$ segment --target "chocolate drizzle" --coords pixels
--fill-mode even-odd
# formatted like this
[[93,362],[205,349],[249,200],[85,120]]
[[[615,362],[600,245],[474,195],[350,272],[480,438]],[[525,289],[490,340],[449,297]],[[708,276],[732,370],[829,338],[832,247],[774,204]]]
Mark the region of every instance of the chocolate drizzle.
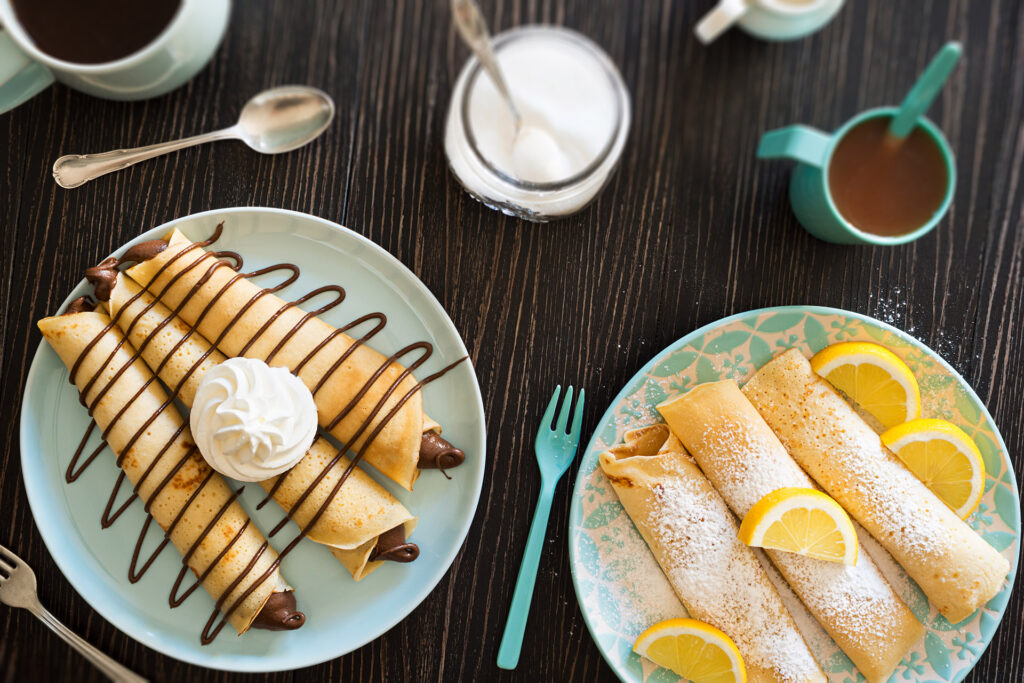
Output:
[[[185,382],[197,370],[241,318],[258,300],[291,284],[300,276],[298,265],[280,264],[242,274],[242,257],[234,252],[208,252],[172,277],[160,292],[150,292],[150,288],[182,255],[217,242],[224,226],[219,223],[210,239],[190,244],[168,259],[143,289],[133,296],[102,331],[88,343],[70,370],[72,385],[84,359],[117,322],[123,312],[148,291],[154,298],[128,325],[123,336],[100,368],[108,366],[136,324],[182,276],[202,264],[208,264],[206,271],[172,311],[139,346],[129,362],[119,369],[87,406],[86,397],[102,373],[90,378],[81,391],[81,400],[90,413],[126,369],[139,359],[150,339],[172,320],[221,266],[236,271],[206,305],[188,331],[167,354],[148,382],[121,408],[102,435],[104,441],[115,424],[195,330],[228,289],[243,277],[255,277],[285,270],[291,275],[274,287],[261,289],[236,312],[206,353],[187,371],[162,407],[134,433],[123,453],[127,452],[157,416],[173,404]],[[262,574],[251,581],[230,606],[224,604],[269,546],[265,541],[246,567],[223,592],[202,631],[201,642],[206,645],[216,637],[242,602],[274,574],[281,562],[316,525],[374,440],[413,395],[467,359],[461,358],[412,386],[374,427],[370,429],[402,382],[431,357],[434,348],[427,342],[414,342],[388,357],[326,428],[328,432],[343,420],[391,365],[408,355],[419,355],[389,386],[351,438],[338,451],[267,537],[276,536],[352,445],[370,431],[324,501],[297,534]],[[333,284],[313,290],[295,301],[284,303],[249,340],[239,354],[243,356],[284,312],[326,293],[335,297],[317,309],[304,314],[264,359],[268,363],[309,320],[342,304],[346,290]],[[86,273],[100,300],[108,300],[122,264],[150,259],[168,247],[166,240],[152,240],[129,249],[120,259],[108,259]],[[297,364],[292,373],[297,376],[305,365],[336,337],[373,321],[373,326],[357,339],[331,366],[313,389],[314,395],[354,351],[381,331],[388,321],[383,313],[369,313],[334,331]],[[188,589],[178,595],[191,555],[242,490],[232,496],[183,555],[182,566],[168,599],[172,608],[181,604],[201,583],[244,532],[248,521]],[[274,593],[252,624],[256,628],[289,629],[301,627],[305,615],[295,612],[295,597],[290,593]],[[156,550],[139,566],[141,546],[153,519],[146,504],[147,517],[133,553],[128,579],[138,581],[169,541],[172,532],[195,498],[214,474],[210,469],[164,534]],[[450,468],[463,462],[465,454],[431,431],[422,436],[420,467]],[[416,544],[406,542],[403,524],[380,535],[370,559],[410,562],[419,555]],[[135,499],[144,480],[185,428],[183,424],[140,478],[126,502],[113,512],[114,502],[125,476],[122,469],[103,514],[103,526],[111,525]],[[96,422],[91,423],[65,474],[68,482],[75,481],[103,448],[104,442],[78,466]],[[202,459],[193,445],[148,497],[152,502],[189,458]],[[275,494],[291,471],[280,476],[256,509],[262,508]],[[116,462],[121,466],[123,455]]]

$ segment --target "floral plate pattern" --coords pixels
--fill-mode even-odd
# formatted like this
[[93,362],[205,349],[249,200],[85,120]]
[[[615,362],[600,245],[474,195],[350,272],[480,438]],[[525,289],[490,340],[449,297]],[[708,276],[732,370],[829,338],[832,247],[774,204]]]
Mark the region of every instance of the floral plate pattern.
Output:
[[[672,672],[657,667],[632,652],[632,643],[643,630],[659,620],[686,615],[664,575],[598,467],[598,453],[621,441],[626,431],[661,420],[656,405],[703,382],[732,378],[742,383],[762,365],[783,350],[796,346],[809,355],[836,341],[868,341],[883,344],[903,359],[914,373],[921,387],[922,416],[947,419],[962,428],[977,442],[986,466],[986,492],[968,524],[1008,559],[1012,568],[1002,591],[967,620],[954,627],[931,606],[920,589],[876,543],[867,548],[897,592],[927,629],[926,634],[901,661],[890,680],[894,683],[962,681],[988,646],[1005,610],[1017,568],[1020,528],[1019,491],[1005,445],[986,407],[959,374],[923,343],[884,323],[856,313],[821,307],[794,306],[756,310],[728,317],[686,335],[659,354],[632,378],[603,416],[584,453],[574,489],[570,518],[570,561],[577,597],[589,629],[607,662],[623,681],[657,683],[680,680]],[[855,683],[864,679],[775,573],[772,577],[822,668],[833,683]]]

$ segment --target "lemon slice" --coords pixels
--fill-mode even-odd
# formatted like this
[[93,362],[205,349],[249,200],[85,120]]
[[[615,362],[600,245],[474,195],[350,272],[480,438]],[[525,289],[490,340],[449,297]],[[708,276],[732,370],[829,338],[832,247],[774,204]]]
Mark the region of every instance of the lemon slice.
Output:
[[687,618],[678,618],[661,621],[650,627],[639,636],[633,648],[636,653],[658,664],[695,683],[744,683],[747,679],[742,657],[734,643],[724,632],[704,622]]
[[831,497],[814,489],[804,488],[781,488],[765,496],[754,505],[743,519],[739,532],[739,539],[747,545],[791,552],[822,560],[844,563],[851,566],[856,564],[858,553],[858,542],[855,529],[845,510]]
[[829,346],[816,354],[811,360],[812,370],[854,400],[859,406],[876,418],[887,428],[918,418],[920,414],[920,394],[917,382],[912,372],[896,355],[884,347],[877,344],[864,342],[841,342]]
[[921,481],[961,518],[966,519],[977,507],[984,492],[985,468],[981,453],[971,438],[957,426],[944,420],[934,419],[917,419],[892,428],[882,434],[881,439]]

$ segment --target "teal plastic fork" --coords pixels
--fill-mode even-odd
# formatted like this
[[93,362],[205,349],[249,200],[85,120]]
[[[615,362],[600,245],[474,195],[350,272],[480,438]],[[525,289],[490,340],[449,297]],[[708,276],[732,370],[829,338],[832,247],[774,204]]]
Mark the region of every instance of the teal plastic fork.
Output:
[[[549,403],[535,441],[535,451],[541,475],[541,489],[517,581],[509,614],[497,658],[497,664],[500,668],[510,670],[517,666],[519,659],[549,517],[556,485],[573,460],[579,443],[585,392],[581,389],[573,412],[572,408],[573,387],[568,387],[556,422],[555,414],[561,389],[559,384]],[[574,415],[571,428],[566,430],[571,410]],[[555,421],[555,429],[550,428]]]

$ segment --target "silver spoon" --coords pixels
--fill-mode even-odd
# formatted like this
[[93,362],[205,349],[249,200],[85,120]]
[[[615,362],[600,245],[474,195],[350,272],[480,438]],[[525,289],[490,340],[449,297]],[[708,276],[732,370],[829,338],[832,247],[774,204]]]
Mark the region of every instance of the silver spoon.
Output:
[[239,139],[255,151],[266,154],[275,154],[290,151],[309,143],[323,133],[333,119],[336,107],[329,95],[317,89],[303,86],[283,86],[260,92],[246,103],[236,124],[228,128],[179,140],[130,149],[124,149],[96,154],[62,156],[53,165],[53,176],[57,183],[63,188],[74,188],[105,174],[126,168],[139,162],[170,152],[218,140]]
[[485,21],[475,0],[451,0],[454,21],[463,39],[479,60],[509,107],[514,121],[517,135],[522,125],[522,119],[516,107],[494,54]]

